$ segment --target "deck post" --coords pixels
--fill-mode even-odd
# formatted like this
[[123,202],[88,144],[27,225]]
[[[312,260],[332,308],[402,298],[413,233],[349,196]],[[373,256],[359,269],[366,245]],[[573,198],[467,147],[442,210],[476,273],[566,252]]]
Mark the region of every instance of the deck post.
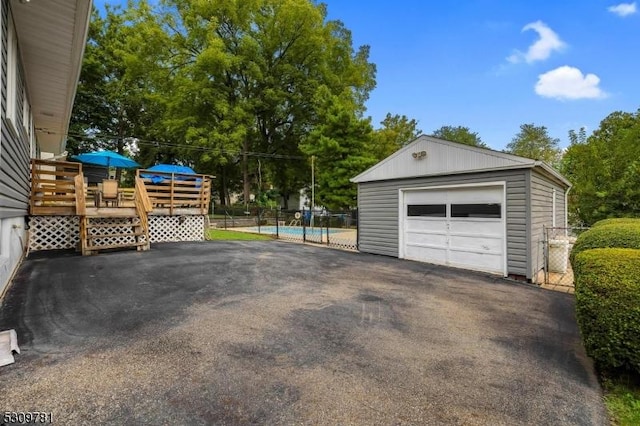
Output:
[[170,211],[170,215],[173,216],[174,198],[174,190],[175,174],[171,172],[170,191],[170,207],[169,205]]

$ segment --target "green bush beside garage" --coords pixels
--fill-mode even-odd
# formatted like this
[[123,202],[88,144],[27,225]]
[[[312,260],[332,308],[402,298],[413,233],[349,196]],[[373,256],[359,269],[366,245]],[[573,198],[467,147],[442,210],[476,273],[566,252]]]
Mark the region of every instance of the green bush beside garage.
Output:
[[577,255],[583,251],[598,248],[625,248],[640,249],[640,219],[625,219],[627,220],[616,222],[612,221],[602,224],[599,222],[595,224],[593,228],[581,234],[573,247],[570,258],[573,263]]
[[597,366],[603,370],[614,370],[621,369],[640,373],[640,249],[599,248],[586,250],[576,255],[573,264],[575,280],[576,308],[577,318],[587,353],[593,358]]

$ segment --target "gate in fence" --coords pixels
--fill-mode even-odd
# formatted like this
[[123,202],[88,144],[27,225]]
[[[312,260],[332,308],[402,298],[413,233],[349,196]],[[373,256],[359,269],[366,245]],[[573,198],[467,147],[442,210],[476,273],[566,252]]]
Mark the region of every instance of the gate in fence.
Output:
[[288,210],[259,208],[255,207],[241,212],[225,209],[224,218],[214,219],[217,228],[232,229],[247,232],[271,235],[278,239],[306,243],[322,244],[331,247],[352,250],[358,250],[358,215],[357,210],[344,211],[338,212],[323,210]]
[[579,227],[544,227],[543,251],[544,255],[543,280],[537,280],[548,286],[561,287],[566,287],[568,291],[573,291],[574,283],[573,271],[569,259],[569,255],[578,235],[588,228]]

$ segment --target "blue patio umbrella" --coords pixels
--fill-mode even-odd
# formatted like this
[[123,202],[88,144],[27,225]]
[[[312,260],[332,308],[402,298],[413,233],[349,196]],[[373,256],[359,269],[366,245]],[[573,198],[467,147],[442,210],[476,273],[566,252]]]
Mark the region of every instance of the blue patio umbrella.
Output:
[[106,167],[127,168],[136,168],[141,166],[137,163],[129,158],[112,151],[95,151],[90,153],[80,154],[71,158],[83,163]]
[[[188,175],[190,174],[195,175],[196,173],[192,168],[185,166],[174,165],[168,164],[157,164],[146,170],[161,173],[174,173],[184,175]],[[169,178],[168,176],[164,175],[157,175],[150,173],[145,173],[141,175],[144,178],[150,179],[154,183],[160,183]],[[189,178],[184,176],[176,176],[175,179],[178,180],[194,180]],[[200,179],[196,178],[195,179],[198,183]]]
[[192,174],[197,174],[192,168],[185,166],[174,165],[168,164],[158,164],[151,167],[147,170],[159,172],[169,173]]

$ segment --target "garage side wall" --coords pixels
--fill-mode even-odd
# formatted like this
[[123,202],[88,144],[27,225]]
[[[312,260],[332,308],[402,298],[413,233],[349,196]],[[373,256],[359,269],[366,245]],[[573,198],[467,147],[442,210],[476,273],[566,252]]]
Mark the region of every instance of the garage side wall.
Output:
[[530,243],[531,261],[530,270],[528,276],[533,278],[544,267],[544,254],[543,250],[544,236],[544,227],[550,227],[554,226],[554,208],[553,195],[555,189],[555,227],[565,227],[565,196],[566,188],[545,176],[535,169],[530,172],[531,178],[531,226],[530,230],[531,238]]
[[359,226],[359,251],[397,257],[399,250],[399,221],[398,214],[399,208],[398,191],[402,188],[411,188],[482,183],[487,182],[506,181],[506,190],[507,264],[508,274],[527,276],[527,251],[528,247],[526,221],[527,201],[527,170],[510,170],[496,172],[465,174],[359,183],[358,188]]

